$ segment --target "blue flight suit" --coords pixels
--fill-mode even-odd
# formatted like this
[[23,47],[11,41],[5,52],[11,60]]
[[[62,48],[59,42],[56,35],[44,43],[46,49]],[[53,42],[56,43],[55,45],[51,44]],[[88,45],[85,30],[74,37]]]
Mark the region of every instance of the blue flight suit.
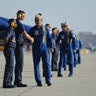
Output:
[[24,28],[23,24],[17,19],[16,20],[17,24],[17,28],[15,30],[16,39],[16,43],[15,56],[16,61],[15,68],[15,79],[14,84],[17,85],[22,83],[22,74],[24,62],[24,58],[23,47],[23,33],[25,29]]
[[[58,68],[57,67],[58,56],[59,50],[59,43],[56,47],[55,49],[54,47],[54,52],[52,53],[51,66],[52,71],[57,71]],[[59,33],[56,34],[52,33],[52,40],[55,42],[57,38],[58,34]]]
[[[47,45],[49,57],[49,62],[50,60],[50,42],[47,42]],[[50,28],[45,25],[49,32],[50,38],[52,38],[51,32],[52,33],[50,29]],[[44,64],[42,64],[43,70],[43,77],[45,77],[45,73],[44,70],[45,72]],[[52,75],[51,74],[51,76],[52,76]]]
[[5,43],[4,50],[4,52],[3,50],[6,62],[4,74],[3,82],[3,86],[11,86],[12,85],[13,75],[14,63],[14,59],[15,51],[14,53],[16,45],[15,38],[15,32],[13,28],[10,28],[6,31],[5,38],[8,37],[9,38],[8,43]]
[[42,56],[42,61],[44,65],[43,66],[44,69],[43,69],[45,73],[44,72],[45,78],[46,83],[49,83],[51,78],[51,73],[50,62],[48,50],[47,45],[48,42],[50,44],[50,48],[54,48],[53,47],[50,34],[49,35],[49,30],[44,26],[43,25],[39,28],[37,28],[36,24],[35,26],[31,28],[29,32],[30,36],[32,36],[34,38],[34,42],[32,46],[33,52],[32,50],[33,55],[34,69],[35,81],[36,79],[37,85],[41,83],[42,83],[40,73],[40,59]]
[[[66,58],[66,54],[67,56],[67,62],[69,66],[69,76],[73,75],[73,66],[74,62],[73,57],[73,53],[72,44],[72,40],[74,40],[73,37],[74,39],[73,32],[69,31],[63,32],[65,31],[61,31],[59,34],[58,38],[57,36],[56,44],[58,44],[61,39],[62,42],[60,46],[60,59],[58,67],[58,76],[61,75],[62,75],[61,69],[62,67],[63,62],[64,64],[64,59],[66,59],[65,56]],[[74,43],[75,43],[75,42],[74,41]]]
[[[76,67],[77,61],[76,50],[77,52],[77,39],[75,33],[74,35],[74,39],[73,37],[74,40],[72,42],[73,53],[74,59],[74,67]],[[74,51],[75,49],[75,53]],[[74,42],[75,42],[75,43],[74,44]]]
[[82,45],[83,45],[81,40],[80,39],[78,40],[77,38],[77,53],[76,51],[77,55],[77,64],[81,64],[81,56],[80,51],[82,47]]
[[67,69],[67,55],[68,54],[64,55],[62,67],[63,67],[65,72]]

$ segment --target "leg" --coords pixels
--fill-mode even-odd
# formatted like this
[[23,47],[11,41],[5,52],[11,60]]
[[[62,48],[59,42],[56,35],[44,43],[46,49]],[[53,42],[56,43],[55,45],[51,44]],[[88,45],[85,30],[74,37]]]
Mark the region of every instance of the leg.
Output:
[[52,53],[52,57],[51,64],[52,68],[51,66],[52,71],[57,71],[57,66],[58,56],[58,52],[57,48],[53,50],[55,51]]
[[77,62],[76,57],[76,53],[74,51],[73,55],[74,59],[74,67],[76,67]]
[[52,85],[51,84],[50,82],[51,76],[51,68],[50,63],[49,56],[47,48],[44,50],[43,49],[42,55],[42,59],[44,66],[43,64],[44,68],[43,70],[45,70],[44,73],[45,71],[44,75],[45,73],[45,80],[48,86]]
[[41,85],[42,81],[41,83],[40,69],[40,50],[39,52],[34,50],[33,52],[33,56],[34,68],[34,72],[35,78],[37,85],[37,86]]
[[23,51],[23,47],[16,47],[15,52],[16,63],[15,68],[15,79],[14,84],[17,85],[22,83],[22,74],[24,61],[23,59],[24,59],[23,55],[24,57]]
[[78,63],[81,64],[81,57],[80,50],[76,51],[78,52]]
[[[13,75],[14,61],[14,49],[10,48],[9,49],[5,49],[4,52],[4,54],[6,61],[5,69],[3,81],[3,88],[7,87],[9,88],[14,87],[12,85]],[[10,87],[8,87],[8,86],[9,86]]]
[[63,58],[63,64],[62,65],[64,69],[64,71],[66,71],[67,63],[67,55],[65,54]]
[[[46,74],[45,69],[44,67],[45,67],[43,63],[43,59],[42,62],[43,66],[42,64],[43,68],[43,75],[45,78],[45,72]],[[48,47],[48,52],[49,62],[50,64],[50,49]],[[48,58],[47,57],[47,59],[48,59]],[[52,75],[51,74],[51,76],[52,76]]]
[[73,58],[74,60],[73,56],[73,52],[70,48],[69,50],[67,50],[68,61],[69,69],[69,76],[72,76],[73,74],[73,70],[74,66],[73,68],[74,64],[74,62]]
[[63,61],[65,53],[62,51],[60,51],[60,58],[58,66],[58,76],[62,77],[62,71],[61,73],[62,69],[61,71],[62,67]]

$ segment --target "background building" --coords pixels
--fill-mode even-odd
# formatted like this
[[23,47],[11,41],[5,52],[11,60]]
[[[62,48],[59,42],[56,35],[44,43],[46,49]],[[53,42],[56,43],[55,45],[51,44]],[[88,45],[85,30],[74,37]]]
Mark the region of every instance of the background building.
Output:
[[94,50],[96,49],[96,34],[92,34],[92,32],[80,32],[79,35],[83,43],[83,48]]

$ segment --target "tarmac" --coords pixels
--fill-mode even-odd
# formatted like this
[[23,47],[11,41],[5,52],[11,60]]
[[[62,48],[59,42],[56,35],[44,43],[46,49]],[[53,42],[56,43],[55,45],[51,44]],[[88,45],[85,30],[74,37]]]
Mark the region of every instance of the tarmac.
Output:
[[68,68],[67,71],[64,71],[62,67],[63,75],[63,77],[57,77],[57,73],[56,71],[52,72],[53,77],[51,78],[52,86],[47,86],[45,83],[45,79],[46,78],[42,77],[42,63],[40,67],[41,71],[42,82],[43,86],[38,88],[34,78],[34,73],[33,66],[32,55],[31,51],[25,51],[24,54],[24,62],[23,79],[23,83],[25,83],[29,86],[25,88],[18,88],[18,87],[10,89],[3,89],[2,86],[3,77],[5,65],[5,59],[2,51],[0,51],[0,96],[96,96],[96,53],[94,53],[82,54],[82,62],[81,64],[76,66],[76,68],[74,68],[74,76],[72,77],[68,77]]

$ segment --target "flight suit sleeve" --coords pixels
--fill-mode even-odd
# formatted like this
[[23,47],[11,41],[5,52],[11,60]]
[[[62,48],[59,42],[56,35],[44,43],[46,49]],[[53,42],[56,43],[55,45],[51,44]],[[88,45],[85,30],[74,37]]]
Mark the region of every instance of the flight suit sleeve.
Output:
[[76,50],[77,46],[77,41],[76,37],[73,33],[72,31],[71,34],[72,42],[73,50]]
[[79,41],[79,48],[81,49],[83,45],[83,43],[80,39]]
[[32,38],[33,36],[33,28],[30,28],[29,32],[28,33]]
[[73,36],[72,42],[72,46],[73,50],[76,50],[78,47],[77,40],[75,36]]
[[6,37],[10,38],[12,36],[13,32],[11,30],[7,30],[6,34],[5,38]]
[[24,25],[18,20],[17,21],[17,26],[16,30],[22,33],[23,32],[25,31]]
[[[33,36],[32,32],[33,33],[32,28],[31,27],[28,32],[28,36],[29,34],[32,38]],[[28,39],[27,40],[30,44],[30,40]]]
[[20,29],[22,33],[23,31],[24,33],[25,29],[23,24],[19,25],[21,26]]
[[9,40],[11,37],[13,33],[13,31],[12,31],[9,29],[8,29],[5,34],[4,39],[5,44],[6,44],[10,41]]

